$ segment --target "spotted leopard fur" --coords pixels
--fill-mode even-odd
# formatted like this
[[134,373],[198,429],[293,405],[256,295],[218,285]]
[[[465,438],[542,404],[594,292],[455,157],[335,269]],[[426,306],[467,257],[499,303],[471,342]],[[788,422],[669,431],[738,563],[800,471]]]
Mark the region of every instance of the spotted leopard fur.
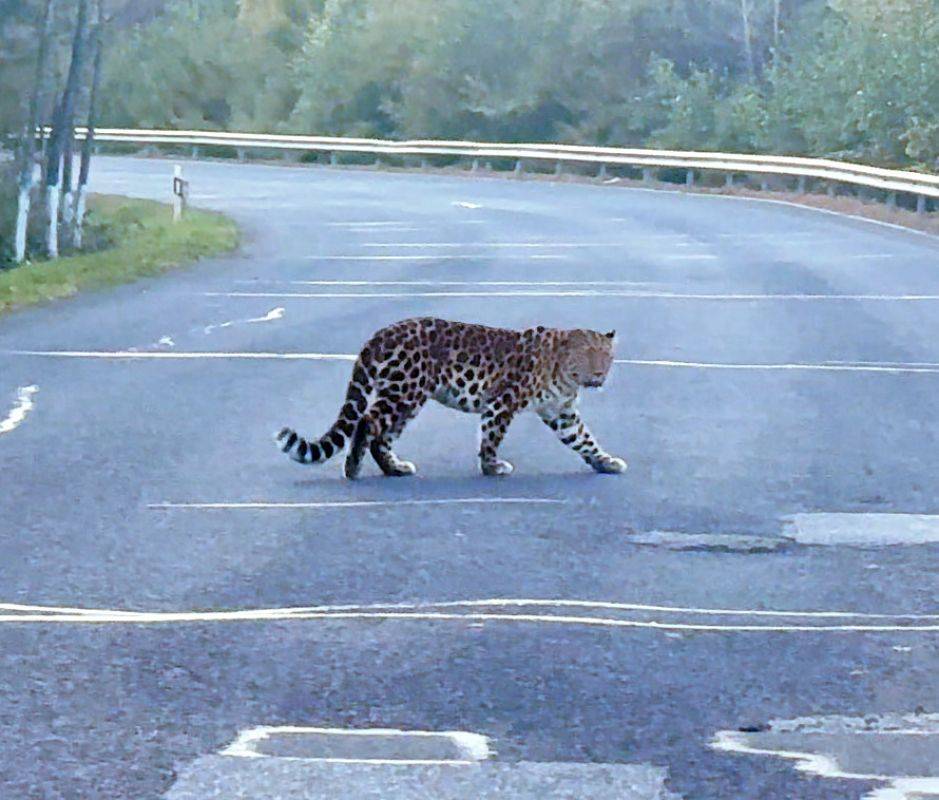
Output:
[[395,323],[376,332],[359,354],[339,417],[326,434],[314,442],[303,438],[290,428],[283,428],[276,437],[280,448],[301,464],[322,463],[348,447],[344,473],[348,479],[357,478],[367,448],[385,475],[402,476],[416,472],[414,464],[399,459],[392,449],[393,442],[428,399],[433,398],[447,407],[481,415],[480,467],[485,476],[508,475],[514,467],[496,456],[512,417],[524,410],[533,410],[554,431],[562,443],[572,448],[598,473],[620,473],[626,469],[626,462],[605,452],[589,432],[577,409],[579,388],[602,386],[612,363],[614,332],[604,334],[589,330],[564,330],[539,327],[520,331],[428,318],[414,318]]

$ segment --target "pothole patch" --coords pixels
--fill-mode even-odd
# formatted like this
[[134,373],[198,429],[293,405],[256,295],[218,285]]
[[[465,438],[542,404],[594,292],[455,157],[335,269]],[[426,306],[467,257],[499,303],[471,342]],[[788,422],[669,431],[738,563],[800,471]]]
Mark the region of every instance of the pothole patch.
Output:
[[318,762],[428,765],[435,764],[469,764],[487,759],[490,754],[487,737],[478,734],[459,731],[432,732],[428,731],[408,731],[393,729],[343,729],[284,726],[261,726],[242,731],[234,743],[222,751],[220,755],[249,758],[270,758]]
[[776,757],[795,761],[795,769],[823,777],[883,782],[883,786],[866,795],[866,800],[917,800],[939,797],[939,714],[886,714],[861,717],[830,716],[775,720],[764,726],[756,726],[734,731],[720,731],[712,742],[714,748],[725,752]]
[[656,530],[633,534],[628,537],[628,542],[633,544],[657,547],[675,551],[698,551],[736,553],[767,553],[777,551],[792,545],[792,540],[788,538],[741,534],[688,533],[673,531]]
[[801,513],[793,515],[786,520],[785,534],[802,545],[873,547],[939,543],[939,515],[892,513]]

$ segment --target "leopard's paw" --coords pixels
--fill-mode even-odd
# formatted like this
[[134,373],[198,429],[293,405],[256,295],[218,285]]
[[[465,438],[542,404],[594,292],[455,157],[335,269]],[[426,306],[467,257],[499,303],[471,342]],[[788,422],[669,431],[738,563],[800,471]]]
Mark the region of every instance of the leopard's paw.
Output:
[[620,458],[608,455],[606,455],[595,460],[591,465],[596,472],[603,474],[619,474],[625,472],[627,468],[627,462]]
[[481,462],[481,468],[484,475],[489,476],[506,476],[510,474],[514,471],[514,467],[510,462],[499,460],[488,462]]

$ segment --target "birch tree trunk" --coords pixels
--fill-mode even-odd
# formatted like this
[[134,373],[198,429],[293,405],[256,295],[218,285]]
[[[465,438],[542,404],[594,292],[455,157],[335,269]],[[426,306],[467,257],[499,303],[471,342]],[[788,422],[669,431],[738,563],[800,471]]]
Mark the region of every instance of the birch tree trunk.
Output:
[[58,226],[60,191],[61,165],[66,139],[74,137],[74,114],[79,82],[83,64],[85,41],[87,37],[88,7],[88,0],[78,0],[78,10],[68,75],[65,88],[56,112],[47,152],[46,189],[46,198],[48,218],[47,249],[50,258],[57,258],[59,253],[59,243]]
[[87,185],[93,148],[96,119],[97,97],[99,92],[103,49],[103,30],[105,23],[104,0],[98,0],[96,6],[96,22],[92,44],[94,50],[92,79],[89,100],[86,135],[82,146],[80,166],[73,218],[73,243],[76,248],[81,248],[83,243],[83,226],[86,204]]
[[752,0],[740,0],[740,9],[743,32],[744,53],[748,75],[751,82],[755,81],[756,73],[752,39],[752,23],[751,25]]
[[31,202],[36,146],[36,132],[39,122],[39,110],[44,86],[55,0],[46,0],[38,35],[38,46],[36,68],[28,114],[23,133],[18,170],[18,202],[15,235],[14,254],[16,264],[25,260],[28,222]]

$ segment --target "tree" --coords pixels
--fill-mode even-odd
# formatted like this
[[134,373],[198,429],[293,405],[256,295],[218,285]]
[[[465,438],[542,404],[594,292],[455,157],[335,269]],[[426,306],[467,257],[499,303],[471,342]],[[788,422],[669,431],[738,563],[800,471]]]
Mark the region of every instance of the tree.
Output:
[[20,145],[20,155],[18,169],[18,201],[14,249],[14,262],[20,264],[26,257],[26,237],[33,182],[36,133],[38,127],[40,103],[44,90],[54,6],[54,0],[45,0],[41,22],[37,34],[38,41],[35,74],[28,112]]
[[80,168],[72,223],[73,227],[72,235],[74,247],[82,248],[83,230],[86,202],[87,185],[93,148],[96,120],[97,104],[100,82],[104,41],[103,32],[106,22],[104,0],[97,0],[95,11],[96,18],[92,40],[93,60],[91,86],[89,96],[85,138],[82,146]]
[[47,164],[45,181],[48,219],[47,242],[47,250],[50,258],[57,258],[59,253],[59,240],[58,236],[61,166],[63,155],[66,151],[66,141],[74,138],[74,115],[84,57],[88,23],[88,0],[79,0],[68,75],[63,93],[56,107],[50,138],[47,149]]

